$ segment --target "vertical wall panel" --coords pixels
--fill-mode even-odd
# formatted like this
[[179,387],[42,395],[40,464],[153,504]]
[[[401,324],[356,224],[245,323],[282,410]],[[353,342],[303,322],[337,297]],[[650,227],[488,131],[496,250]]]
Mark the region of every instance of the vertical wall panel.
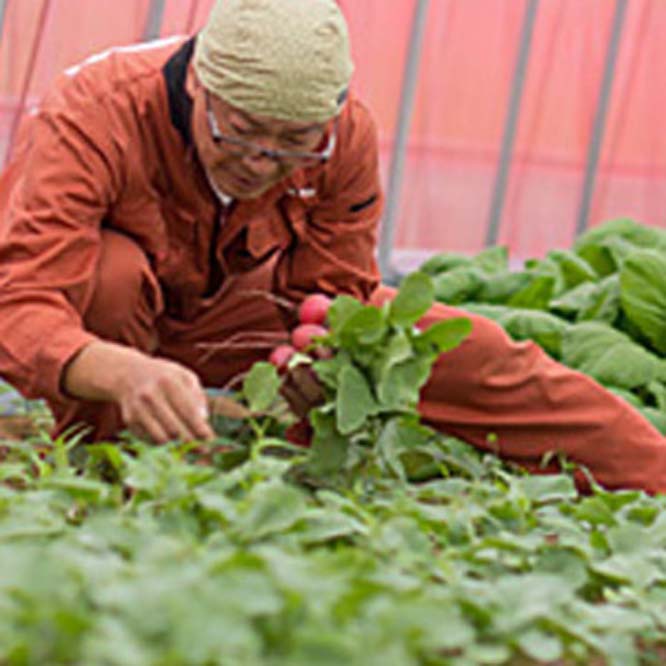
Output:
[[403,189],[403,205],[397,243],[400,248],[412,249],[472,251],[484,247],[488,209],[492,196],[493,187],[525,7],[525,0],[466,0],[440,0],[433,3],[425,48],[407,172]]
[[[424,252],[451,250],[473,252],[482,248],[526,0],[435,0],[431,5],[405,173],[396,243],[397,249]],[[570,245],[575,231],[576,214],[615,2],[604,0],[548,0],[540,3],[504,209],[499,226],[499,242],[509,244],[516,258],[538,254],[550,247]],[[590,215],[591,226],[611,217],[629,215],[645,222],[666,226],[666,86],[666,4],[660,0],[630,0],[628,8]],[[384,178],[394,135],[403,66],[414,0],[338,0],[349,21],[356,64],[354,86],[367,101],[378,121]],[[37,101],[53,78],[66,67],[103,48],[135,42],[142,34],[151,0],[53,0],[27,100]],[[30,42],[43,0],[9,0],[0,45],[0,162],[28,63]],[[161,35],[183,33],[190,18],[195,29],[202,25],[214,0],[165,0]]]
[[601,157],[597,186],[591,212],[591,225],[615,216],[629,216],[650,224],[666,226],[666,134],[664,121],[666,110],[665,89],[661,82],[666,81],[666,4],[652,0],[632,0],[629,4],[623,49],[618,67],[618,78],[611,106],[607,135]]
[[615,4],[606,0],[591,0],[583,4],[577,0],[560,0],[542,3],[533,44],[533,56],[529,71],[521,126],[517,138],[515,158],[499,241],[509,245],[516,256],[526,257],[543,253],[547,248],[569,246],[574,238],[587,152],[592,133]]

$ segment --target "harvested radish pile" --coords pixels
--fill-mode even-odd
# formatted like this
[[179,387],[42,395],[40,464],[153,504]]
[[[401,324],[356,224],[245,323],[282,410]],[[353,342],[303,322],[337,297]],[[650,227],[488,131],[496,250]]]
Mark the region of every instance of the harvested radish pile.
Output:
[[[515,274],[507,271],[505,252],[492,249],[475,258],[441,256],[404,281],[398,299],[383,308],[367,307],[345,296],[299,314],[305,328],[269,363],[257,363],[245,379],[241,399],[253,416],[215,423],[219,438],[209,447],[179,442],[156,448],[129,437],[121,444],[78,445],[76,440],[5,442],[0,479],[0,665],[17,666],[442,666],[577,664],[624,666],[664,663],[666,600],[666,499],[637,492],[607,492],[599,488],[582,498],[567,475],[531,477],[421,425],[415,409],[419,391],[437,354],[462,342],[470,327],[464,316],[419,333],[413,326],[435,296],[489,313],[518,338],[533,337],[553,355],[592,374],[647,410],[663,410],[659,293],[666,294],[658,234],[627,222],[594,231],[571,252],[557,252]],[[323,380],[323,402],[312,414],[312,447],[304,448],[284,441],[284,407],[278,387],[292,368],[314,369]],[[632,362],[592,356],[609,348],[611,337]],[[584,333],[608,337],[589,345]]]

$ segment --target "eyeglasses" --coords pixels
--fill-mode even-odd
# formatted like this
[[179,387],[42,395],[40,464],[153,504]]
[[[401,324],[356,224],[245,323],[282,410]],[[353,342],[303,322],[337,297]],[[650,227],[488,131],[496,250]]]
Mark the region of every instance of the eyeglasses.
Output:
[[213,142],[217,144],[226,144],[232,148],[231,153],[237,157],[242,157],[253,155],[264,157],[281,164],[294,164],[313,165],[323,163],[330,159],[336,144],[336,133],[337,121],[327,140],[326,146],[320,151],[292,151],[266,148],[257,144],[223,133],[211,106],[209,93],[205,90],[206,111],[209,128]]

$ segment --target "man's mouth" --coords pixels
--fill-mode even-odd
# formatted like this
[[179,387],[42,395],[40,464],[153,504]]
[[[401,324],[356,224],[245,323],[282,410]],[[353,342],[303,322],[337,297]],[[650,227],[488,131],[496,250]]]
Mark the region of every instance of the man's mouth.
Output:
[[265,186],[266,182],[264,179],[260,179],[249,177],[236,173],[232,173],[232,178],[235,184],[240,187],[244,190],[249,191],[260,189]]

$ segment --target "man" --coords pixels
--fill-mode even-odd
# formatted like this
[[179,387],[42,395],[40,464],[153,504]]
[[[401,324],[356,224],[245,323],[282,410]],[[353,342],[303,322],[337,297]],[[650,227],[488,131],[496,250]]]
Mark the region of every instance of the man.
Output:
[[[266,343],[286,335],[291,320],[276,302],[299,302],[310,292],[345,293],[380,304],[393,293],[380,285],[373,255],[382,202],[378,175],[376,131],[366,108],[347,91],[352,70],[346,26],[334,0],[218,0],[203,32],[192,40],[176,39],[104,53],[65,73],[23,130],[24,139],[0,185],[0,373],[27,396],[47,398],[60,431],[79,422],[91,426],[90,439],[109,438],[124,426],[159,443],[173,438],[206,439],[213,436],[207,419],[204,386],[223,386],[267,353]],[[515,344],[490,321],[472,315],[473,333],[461,347],[441,357],[423,394],[421,413],[433,426],[537,470],[546,453],[559,452],[586,466],[605,486],[666,490],[666,442],[640,415],[589,379],[556,364],[531,343]],[[461,313],[439,304],[428,315],[424,324]]]

